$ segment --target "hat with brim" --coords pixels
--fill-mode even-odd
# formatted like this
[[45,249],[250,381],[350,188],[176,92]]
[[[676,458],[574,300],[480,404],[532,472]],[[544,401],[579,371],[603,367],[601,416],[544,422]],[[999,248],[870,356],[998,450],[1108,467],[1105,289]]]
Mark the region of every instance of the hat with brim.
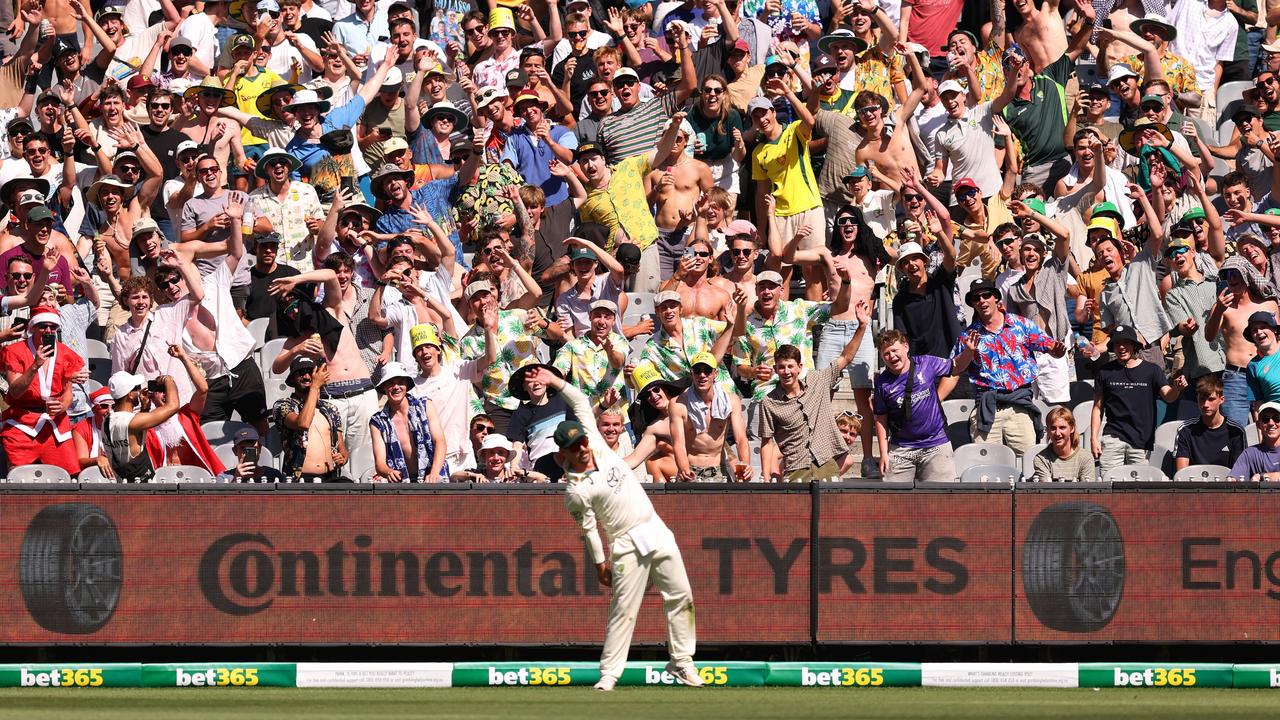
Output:
[[900,266],[903,262],[912,257],[919,256],[928,259],[923,247],[918,243],[914,242],[906,242],[899,246],[896,264]]
[[834,46],[839,43],[847,43],[853,45],[855,54],[859,54],[863,52],[868,48],[868,44],[863,40],[855,36],[851,30],[845,29],[838,29],[827,35],[822,37],[818,41],[818,47],[821,52],[826,53],[830,53],[834,52]]
[[489,14],[487,31],[491,33],[495,30],[502,29],[510,30],[514,33],[516,30],[513,13],[511,9],[506,7],[496,7],[491,10]]
[[427,122],[431,122],[438,116],[446,116],[452,118],[454,123],[455,128],[463,128],[467,127],[469,121],[467,115],[450,102],[446,101],[442,101],[430,107],[425,114],[423,119]]
[[410,330],[410,334],[411,344],[414,350],[425,345],[434,346],[438,349],[443,349],[443,345],[436,327],[430,323],[423,323],[413,326]]
[[10,179],[0,186],[0,201],[7,203],[12,194],[18,190],[20,186],[25,186],[39,190],[42,196],[48,197],[50,185],[48,180],[41,178],[36,178],[28,174],[18,176]]
[[[560,370],[551,365],[539,363],[532,363],[516,370],[511,375],[508,387],[509,394],[522,402],[529,402],[530,398],[525,387],[525,380],[529,373],[536,369],[544,369],[552,373],[558,378],[563,379],[563,375]],[[548,397],[555,395],[557,392],[548,387],[546,391]]]
[[645,362],[635,368],[632,373],[632,381],[637,390],[637,397],[643,398],[644,394],[654,387],[661,387],[665,389],[670,397],[674,397],[684,390],[684,384],[664,379],[659,372],[654,364],[650,362]]
[[490,433],[485,438],[481,445],[479,452],[498,450],[504,451],[509,458],[514,450],[512,443],[504,435],[497,433]]
[[1120,133],[1118,141],[1122,148],[1131,155],[1137,156],[1138,150],[1135,142],[1140,133],[1148,130],[1152,130],[1160,134],[1171,145],[1173,141],[1173,134],[1164,123],[1144,119],[1136,123],[1134,127]]
[[235,98],[233,91],[221,85],[221,84],[213,74],[205,77],[201,82],[188,88],[183,94],[184,100],[191,101],[196,100],[200,94],[207,92],[217,92],[221,95],[220,106],[230,106],[234,104]]
[[264,153],[262,157],[258,159],[254,173],[257,178],[264,180],[268,180],[267,171],[267,167],[272,161],[279,160],[283,160],[287,161],[289,165],[290,173],[296,171],[301,167],[301,163],[298,159],[282,149],[276,148],[271,148]]
[[114,187],[120,189],[124,194],[124,202],[128,202],[131,199],[134,187],[113,174],[109,174],[99,179],[92,184],[85,196],[87,201],[95,205],[99,203],[99,196],[103,188],[108,187]]
[[321,99],[315,90],[305,88],[296,92],[292,100],[284,109],[295,113],[297,108],[305,106],[315,106],[318,112],[323,113],[328,112],[331,106],[329,100]]
[[990,293],[995,294],[998,298],[1001,294],[994,282],[986,279],[982,279],[972,285],[965,295],[965,301],[966,305],[973,307],[976,303],[978,297],[983,294]]
[[412,184],[414,174],[412,170],[406,170],[390,163],[386,163],[381,166],[372,176],[370,180],[370,186],[375,196],[382,198],[384,194],[383,184],[385,180],[398,177],[402,179],[407,183]]
[[1250,315],[1247,325],[1247,336],[1252,338],[1252,332],[1257,324],[1263,325],[1274,332],[1277,328],[1277,324],[1273,313],[1265,311],[1259,311]]
[[1150,31],[1159,36],[1166,42],[1172,42],[1177,36],[1177,30],[1172,24],[1168,23],[1164,17],[1157,13],[1147,13],[1143,18],[1133,21],[1130,25],[1130,30],[1141,37],[1145,31]]
[[340,210],[339,217],[349,212],[357,212],[365,215],[369,220],[371,226],[383,215],[380,211],[364,202],[356,202],[347,204]]
[[376,388],[380,390],[389,382],[396,379],[403,379],[407,381],[411,387],[414,385],[414,376],[408,372],[404,365],[396,361],[392,361],[384,365],[381,372],[377,383]]
[[280,120],[274,116],[272,105],[272,100],[275,95],[281,92],[287,92],[295,94],[303,90],[303,86],[295,84],[282,82],[275,85],[262,92],[255,100],[255,105],[258,112],[264,117]]

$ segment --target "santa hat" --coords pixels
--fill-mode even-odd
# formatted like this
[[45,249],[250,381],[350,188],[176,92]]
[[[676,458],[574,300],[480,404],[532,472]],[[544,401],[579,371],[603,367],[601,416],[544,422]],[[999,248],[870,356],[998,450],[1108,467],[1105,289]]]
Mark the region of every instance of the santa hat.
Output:
[[41,323],[51,323],[60,327],[61,323],[61,319],[57,309],[47,306],[38,306],[33,309],[32,314],[29,320],[29,326],[34,326]]
[[89,394],[89,400],[91,404],[98,404],[105,400],[109,403],[114,401],[107,387],[101,387]]

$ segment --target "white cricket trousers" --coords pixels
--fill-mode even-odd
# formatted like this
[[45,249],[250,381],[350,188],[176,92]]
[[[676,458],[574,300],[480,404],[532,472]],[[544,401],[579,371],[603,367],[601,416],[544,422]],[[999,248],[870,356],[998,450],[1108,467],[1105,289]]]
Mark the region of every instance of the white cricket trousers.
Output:
[[672,662],[679,667],[691,666],[696,644],[695,616],[692,594],[681,553],[671,532],[665,528],[661,531],[665,538],[653,553],[643,559],[638,555],[629,536],[624,535],[615,541],[611,561],[613,576],[612,596],[601,662],[601,676],[620,677],[626,662],[638,614],[650,578],[662,596],[667,617],[668,647]]

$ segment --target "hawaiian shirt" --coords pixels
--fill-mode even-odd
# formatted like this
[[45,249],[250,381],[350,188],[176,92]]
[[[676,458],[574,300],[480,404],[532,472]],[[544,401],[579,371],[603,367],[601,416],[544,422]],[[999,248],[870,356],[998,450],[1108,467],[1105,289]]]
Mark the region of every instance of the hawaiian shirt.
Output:
[[899,83],[905,82],[902,56],[895,51],[889,54],[882,53],[878,46],[874,46],[855,56],[853,92],[871,91],[880,95],[887,101],[889,110],[896,108],[896,96],[893,88]]
[[[272,413],[272,424],[280,430],[283,455],[280,469],[285,476],[295,478],[301,474],[306,455],[308,430],[295,430],[284,424],[284,419],[287,415],[301,412],[305,401],[293,396],[276,401]],[[318,399],[316,410],[325,417],[330,427],[330,444],[333,452],[337,452],[340,431],[344,422],[335,405],[325,399]]]
[[[539,340],[526,329],[526,313],[522,310],[499,311],[496,338],[498,346],[495,362],[485,370],[480,382],[480,393],[491,403],[513,411],[519,406],[519,400],[510,395],[508,386],[511,375],[520,367],[539,362],[536,353]],[[483,326],[476,325],[460,340],[459,350],[464,361],[474,360],[485,355],[485,335]]]
[[314,269],[312,257],[314,241],[306,224],[308,218],[323,220],[326,214],[313,187],[303,181],[290,181],[290,186],[283,199],[279,198],[265,185],[250,192],[243,224],[251,228],[256,217],[265,217],[269,219],[273,230],[280,235],[279,262],[304,272]]
[[[435,442],[430,432],[426,398],[410,396],[408,400],[408,423],[411,439],[416,446],[417,468],[416,477],[410,477],[403,449],[392,423],[390,415],[385,407],[378,410],[370,419],[370,426],[380,432],[384,443],[386,464],[390,469],[400,473],[403,482],[421,482],[438,481],[434,478],[426,477],[434,460]],[[442,464],[437,480],[446,483],[450,475],[447,461]]]
[[[776,351],[781,345],[790,344],[796,346],[801,352],[803,369],[807,372],[814,369],[812,338],[814,326],[829,321],[831,316],[831,304],[803,300],[779,301],[773,320],[765,320],[758,310],[753,310],[747,318],[747,330],[738,340],[732,356],[735,364],[757,366],[761,364],[771,364]],[[761,401],[776,385],[776,376],[763,383],[753,383],[752,401]]]
[[658,238],[658,230],[644,189],[643,178],[651,170],[650,159],[647,153],[625,159],[613,166],[610,180],[607,186],[590,190],[586,199],[578,210],[582,222],[603,225],[609,229],[609,236],[603,249],[611,254],[616,246],[619,228],[643,251]]
[[[1194,67],[1185,59],[1171,51],[1166,49],[1160,60],[1160,64],[1164,77],[1175,94],[1184,93],[1193,93],[1200,94],[1201,90],[1198,85]],[[1144,73],[1145,67],[1142,55],[1134,54],[1125,59],[1125,63],[1141,77]]]
[[1006,313],[1004,323],[999,331],[991,332],[976,318],[956,341],[951,356],[953,360],[964,351],[964,336],[971,332],[979,334],[979,343],[975,359],[969,366],[967,372],[972,384],[981,389],[1012,390],[1029,385],[1037,379],[1038,367],[1035,353],[1049,351],[1054,344],[1053,338],[1046,334],[1033,322],[1022,316]]
[[505,194],[507,187],[514,185],[518,187],[524,184],[523,179],[515,169],[508,164],[493,160],[480,166],[473,181],[462,189],[455,205],[459,222],[465,222],[477,217],[479,228],[496,225],[499,218],[505,214],[514,213],[514,207]]
[[[991,102],[1003,92],[1004,84],[1004,77],[1002,65],[1003,49],[993,41],[987,48],[976,53],[974,60],[974,72],[981,86],[980,103]],[[948,70],[944,75],[944,79],[954,79],[967,89],[967,80],[965,73]]]
[[[642,350],[639,363],[652,362],[664,380],[671,382],[683,382],[690,377],[690,358],[700,352],[710,352],[713,345],[726,326],[725,322],[696,316],[681,319],[683,347],[660,326]],[[718,371],[716,383],[731,390],[734,384],[723,364]]]
[[[628,403],[625,398],[625,376],[622,369],[616,369],[610,364],[607,352],[586,335],[567,342],[559,351],[554,362],[554,367],[563,373],[566,381],[578,387],[590,399],[593,410],[598,411],[612,409],[627,417]],[[614,348],[620,348],[624,353],[628,353],[628,343],[622,335],[614,332],[609,335]],[[602,403],[603,397],[610,388],[617,390],[619,399],[614,405],[606,407]]]

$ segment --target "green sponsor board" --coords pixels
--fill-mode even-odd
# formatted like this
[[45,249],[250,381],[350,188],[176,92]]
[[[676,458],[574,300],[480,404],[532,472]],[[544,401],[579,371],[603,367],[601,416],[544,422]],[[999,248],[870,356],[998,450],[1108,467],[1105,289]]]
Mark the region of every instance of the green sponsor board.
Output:
[[[726,662],[695,663],[701,678],[707,686],[729,686],[733,687],[764,686],[769,670],[769,664],[762,662]],[[665,671],[666,662],[632,662],[627,664],[618,682],[619,686],[664,685],[678,685],[674,676]]]
[[547,686],[594,685],[600,678],[598,664],[594,663],[455,663],[452,672],[452,683],[453,687],[498,686]]
[[1280,688],[1280,664],[1238,664],[1233,666],[1233,687],[1238,688]]
[[773,686],[806,687],[917,687],[921,685],[921,665],[917,663],[881,663],[865,662],[831,663],[816,662],[812,663],[770,663],[766,684]]
[[1233,687],[1233,665],[1225,663],[1172,663],[1158,664],[1136,663],[1080,663],[1079,668],[1079,687],[1195,687],[1228,688]]
[[139,663],[55,664],[0,664],[0,687],[8,688],[17,687],[139,687],[141,683],[141,667]]
[[292,663],[255,663],[233,664],[207,663],[190,663],[186,664],[147,664],[142,666],[141,683],[146,687],[255,687],[259,686],[296,687],[296,665]]

